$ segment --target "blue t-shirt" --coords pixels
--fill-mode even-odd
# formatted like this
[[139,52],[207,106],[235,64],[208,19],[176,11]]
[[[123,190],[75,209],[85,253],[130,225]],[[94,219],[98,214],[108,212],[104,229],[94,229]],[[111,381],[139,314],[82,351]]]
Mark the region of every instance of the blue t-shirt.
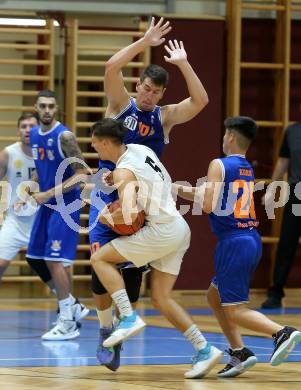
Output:
[[[63,132],[71,131],[59,122],[57,122],[53,128],[46,132],[42,132],[39,126],[32,128],[30,134],[30,142],[39,182],[40,191],[44,192],[52,188],[66,180],[75,173],[69,164],[64,168],[60,167],[60,164],[66,159],[62,151],[60,143],[60,138]],[[79,198],[79,186],[63,194],[64,201],[68,201]],[[55,204],[55,199],[51,198],[47,203]]]
[[215,235],[220,236],[226,233],[241,232],[247,231],[251,228],[257,227],[258,223],[255,212],[253,195],[254,185],[254,173],[251,166],[244,156],[240,155],[232,155],[219,159],[223,172],[224,180],[224,184],[219,197],[216,208],[209,216],[212,230]]
[[[137,144],[144,145],[152,149],[160,159],[163,152],[165,144],[168,143],[168,139],[164,137],[164,132],[161,120],[160,106],[156,106],[152,111],[142,111],[137,107],[135,98],[130,98],[130,102],[126,108],[113,119],[122,120],[124,125],[128,130],[124,142],[126,144]],[[115,164],[110,161],[99,160],[99,168],[107,168],[111,170],[115,170]]]

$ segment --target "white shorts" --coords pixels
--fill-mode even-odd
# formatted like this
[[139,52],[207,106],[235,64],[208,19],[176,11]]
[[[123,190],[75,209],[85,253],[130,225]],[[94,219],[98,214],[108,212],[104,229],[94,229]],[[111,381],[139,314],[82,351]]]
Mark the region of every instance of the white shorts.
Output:
[[133,262],[135,266],[140,267],[149,263],[154,268],[162,272],[178,275],[180,271],[181,264],[185,253],[189,247],[191,233],[188,225],[182,217],[177,217],[171,222],[162,224],[147,222],[145,226],[136,233],[130,236],[124,236],[113,239],[110,243],[117,251],[129,261]]
[[0,258],[9,261],[13,259],[18,253],[22,247],[27,247],[29,241],[33,220],[34,219],[26,217],[22,218],[18,218],[11,214],[8,214],[5,219],[0,230]]

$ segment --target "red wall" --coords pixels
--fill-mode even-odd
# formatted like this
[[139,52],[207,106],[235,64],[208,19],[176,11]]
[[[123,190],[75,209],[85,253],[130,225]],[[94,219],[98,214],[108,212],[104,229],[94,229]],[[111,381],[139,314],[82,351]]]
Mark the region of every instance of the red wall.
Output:
[[[208,93],[210,102],[206,108],[193,120],[183,125],[176,126],[171,132],[170,143],[165,151],[163,160],[174,181],[185,180],[195,185],[197,179],[206,175],[209,162],[214,158],[220,155],[224,113],[223,110],[224,78],[226,74],[225,63],[225,23],[221,21],[175,19],[171,21],[173,28],[167,39],[182,40],[188,55],[188,59],[203,83]],[[192,240],[190,248],[184,259],[181,273],[176,286],[180,289],[207,289],[213,274],[213,255],[215,240],[210,230],[207,216],[192,216],[190,211],[185,217],[192,230]],[[176,67],[165,62],[163,57],[165,53],[164,46],[152,49],[152,62],[164,66],[170,73],[170,81],[162,105],[178,102],[187,97],[187,89],[183,78],[180,72]],[[189,204],[189,202],[180,200],[179,204]]]

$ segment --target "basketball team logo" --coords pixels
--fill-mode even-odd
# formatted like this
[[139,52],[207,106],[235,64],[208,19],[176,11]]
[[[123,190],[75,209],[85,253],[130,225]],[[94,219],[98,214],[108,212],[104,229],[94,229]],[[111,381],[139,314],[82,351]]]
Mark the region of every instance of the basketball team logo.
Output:
[[55,252],[59,252],[61,249],[61,241],[57,240],[52,240],[51,250]]
[[129,116],[127,117],[126,117],[123,123],[126,128],[132,131],[135,131],[137,124],[137,119],[133,116]]
[[47,156],[50,161],[51,159],[51,161],[55,159],[54,153],[53,150],[47,150]]
[[14,168],[17,169],[21,169],[22,167],[22,161],[20,160],[15,160],[14,163]]

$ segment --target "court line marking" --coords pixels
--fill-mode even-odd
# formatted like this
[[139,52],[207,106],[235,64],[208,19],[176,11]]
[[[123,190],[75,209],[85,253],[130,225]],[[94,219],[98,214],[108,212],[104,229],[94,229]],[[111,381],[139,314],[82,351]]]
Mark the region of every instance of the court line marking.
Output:
[[[97,360],[96,357],[84,356],[79,356],[77,357],[41,357],[29,358],[31,357],[25,358],[0,358],[0,361],[26,361],[31,360],[35,361],[44,360],[71,360],[86,359],[90,359]],[[121,356],[121,359],[148,359],[169,358],[174,358],[172,359],[181,358],[191,358],[192,355],[160,355],[148,356],[143,355],[139,356]],[[301,353],[293,353],[293,352],[289,355],[294,356],[301,356]],[[256,356],[270,356],[270,354],[256,354]]]

